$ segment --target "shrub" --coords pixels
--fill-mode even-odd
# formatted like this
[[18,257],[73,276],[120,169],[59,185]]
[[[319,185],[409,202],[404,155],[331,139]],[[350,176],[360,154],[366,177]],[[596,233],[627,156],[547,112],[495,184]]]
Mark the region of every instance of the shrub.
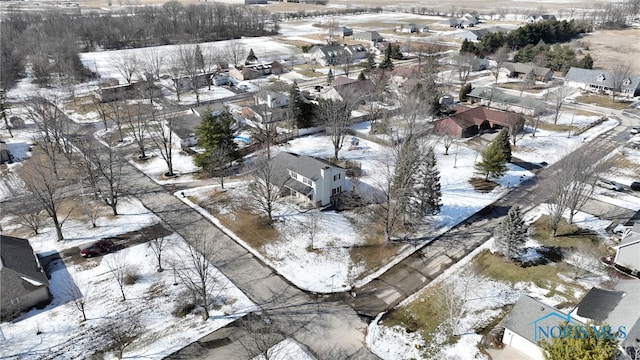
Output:
[[135,284],[138,279],[140,278],[139,269],[137,266],[128,266],[125,271],[123,279],[123,283],[126,285],[130,285]]
[[179,303],[181,304],[177,304],[171,314],[175,317],[184,317],[192,312],[195,308],[195,304],[191,303]]

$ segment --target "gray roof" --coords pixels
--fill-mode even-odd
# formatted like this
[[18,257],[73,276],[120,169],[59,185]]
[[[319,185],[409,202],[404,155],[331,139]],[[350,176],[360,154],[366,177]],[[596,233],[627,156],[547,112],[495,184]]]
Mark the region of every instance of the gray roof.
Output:
[[622,342],[623,347],[631,345],[635,340],[640,338],[640,306],[638,306],[638,299],[640,299],[640,280],[632,279],[627,280],[621,280],[615,285],[614,290],[623,294],[613,310],[611,310],[603,321],[610,325],[614,331],[623,325],[626,329],[627,336]]
[[540,110],[546,108],[546,104],[540,100],[528,97],[522,97],[508,94],[496,88],[478,87],[472,90],[467,96],[482,99],[489,99],[493,102],[516,105],[528,109],[535,109]]
[[27,279],[43,284],[39,286],[49,286],[48,280],[46,275],[40,266],[39,262],[28,240],[4,235],[0,235],[0,295],[3,302],[30,292],[40,287]]
[[[613,87],[613,80],[615,73],[605,70],[583,69],[581,68],[571,67],[565,76],[565,80],[573,82],[598,85],[611,88]],[[629,89],[633,94],[640,86],[640,76],[630,75],[625,80],[622,85],[622,90]]]
[[195,135],[197,129],[200,125],[202,121],[201,117],[197,115],[193,114],[184,114],[178,116],[172,123],[170,127],[173,132],[181,139],[185,139],[194,135]]
[[[636,224],[640,224],[640,211],[639,209],[624,225],[625,226],[632,227],[636,228]],[[637,233],[640,234],[640,225],[638,225],[638,229]]]
[[624,246],[640,242],[640,234],[635,233],[631,232],[624,237],[616,247],[618,248]]
[[341,167],[335,165],[325,160],[309,156],[286,152],[281,152],[272,159],[272,163],[275,167],[293,171],[314,181],[320,178],[321,174],[321,169],[332,167],[341,169]]
[[[556,309],[526,295],[521,295],[513,307],[510,313],[503,323],[504,327],[510,330],[535,344],[540,339],[536,338],[536,327],[556,326],[562,322],[567,320],[568,315]],[[571,318],[571,323],[580,323]]]
[[594,320],[599,322],[607,319],[609,315],[616,307],[624,295],[624,292],[597,288],[594,287],[583,297],[577,307],[577,315],[586,318]]
[[543,77],[547,75],[551,72],[552,73],[551,69],[546,67],[540,66],[530,63],[519,63],[505,62],[503,66],[510,71],[525,74],[529,74],[533,70],[537,76],[543,76]]
[[368,32],[364,32],[358,33],[353,35],[353,38],[366,40],[371,41],[378,41],[383,39],[383,37],[376,31],[366,31]]

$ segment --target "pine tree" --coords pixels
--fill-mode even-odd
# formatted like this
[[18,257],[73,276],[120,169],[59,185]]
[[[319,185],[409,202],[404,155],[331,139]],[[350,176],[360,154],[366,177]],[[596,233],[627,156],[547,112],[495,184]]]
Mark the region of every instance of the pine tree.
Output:
[[379,68],[383,69],[384,70],[393,70],[394,66],[392,61],[391,60],[392,51],[392,47],[390,43],[386,46],[384,58],[382,62],[380,63]]
[[493,141],[497,143],[497,145],[501,148],[505,158],[506,162],[510,162],[512,154],[511,151],[510,139],[509,134],[509,130],[506,128],[502,128],[495,139]]
[[287,116],[289,120],[292,130],[298,122],[301,115],[301,104],[303,101],[301,94],[295,79],[289,91],[289,101],[287,109]]
[[593,63],[594,63],[593,59],[590,54],[591,53],[587,53],[579,62],[577,66],[581,68],[588,69],[592,69],[593,67]]
[[245,64],[245,65],[254,64],[258,62],[258,59],[255,54],[252,48],[251,48],[249,53],[246,59]]
[[402,60],[404,57],[400,48],[400,45],[396,45],[393,47],[392,48],[390,56],[393,60],[394,59]]
[[363,81],[361,80],[366,80],[366,77],[364,71],[361,71],[358,76],[358,80]]
[[528,230],[528,226],[524,221],[518,205],[514,205],[509,211],[506,217],[505,216],[495,229],[494,234],[494,246],[497,251],[509,258],[514,258],[517,254],[519,249],[525,244]]
[[372,53],[368,53],[367,56],[365,66],[362,72],[367,73],[371,72],[372,71],[376,68],[375,57],[376,56]]
[[440,181],[440,175],[438,170],[434,151],[432,147],[429,147],[427,153],[424,158],[423,162],[416,173],[416,185],[414,189],[413,199],[415,204],[416,215],[420,217],[427,215],[435,215],[439,213],[442,205],[441,201],[442,195]]
[[[602,333],[596,333],[593,324],[577,327],[566,322],[558,326],[564,329],[568,329],[564,336],[560,336],[554,337],[548,341],[540,341],[540,346],[543,350],[545,360],[570,360],[579,359],[602,360],[614,360],[616,356],[618,341],[615,336],[602,336]],[[599,328],[606,329],[610,325],[602,324]]]
[[233,117],[226,109],[220,116],[213,116],[209,110],[203,117],[201,124],[196,130],[198,137],[198,145],[206,150],[196,155],[194,161],[196,165],[206,169],[208,163],[212,153],[218,148],[223,147],[230,150],[233,154],[237,148],[237,144],[233,141],[234,137],[234,130],[231,128],[235,121]]
[[333,73],[331,69],[329,69],[329,71],[327,75],[327,82],[330,86],[331,85],[334,79],[334,77]]
[[482,160],[475,165],[476,170],[481,174],[485,176],[485,181],[488,181],[489,177],[500,177],[506,173],[507,169],[506,164],[506,160],[504,157],[503,149],[495,142],[491,142],[481,154]]
[[459,92],[459,101],[462,102],[466,102],[468,99],[468,95],[473,89],[471,83],[467,83],[463,85],[462,85]]

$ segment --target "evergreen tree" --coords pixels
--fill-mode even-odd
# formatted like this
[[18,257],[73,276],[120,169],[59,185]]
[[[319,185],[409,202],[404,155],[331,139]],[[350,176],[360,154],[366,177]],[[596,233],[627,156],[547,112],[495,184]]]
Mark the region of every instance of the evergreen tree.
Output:
[[416,215],[421,218],[426,215],[435,215],[439,213],[442,205],[441,200],[442,197],[440,181],[440,175],[438,170],[434,151],[432,147],[429,147],[422,163],[416,172],[416,178],[413,199]]
[[393,59],[402,60],[404,57],[404,55],[403,55],[399,45],[396,45],[392,47],[392,48],[390,56]]
[[466,83],[460,88],[459,95],[459,101],[462,102],[466,102],[468,99],[467,95],[473,90],[471,83]]
[[489,177],[499,177],[505,174],[507,170],[503,149],[494,141],[490,143],[487,147],[481,154],[482,160],[475,165],[476,170],[481,174],[485,176],[485,181],[488,181]]
[[[592,323],[579,327],[566,322],[560,325],[560,327],[567,330],[563,336],[554,337],[548,341],[543,340],[538,343],[543,350],[545,360],[571,360],[578,359],[601,360],[614,360],[616,357],[618,341],[615,335],[611,336],[603,336],[602,332],[596,333]],[[598,328],[603,329],[611,328],[606,324],[603,324]]]
[[512,154],[511,149],[509,133],[509,129],[503,127],[499,132],[497,136],[493,141],[498,143],[498,145],[502,150],[506,162],[510,162]]
[[593,67],[593,63],[594,63],[593,59],[590,54],[591,53],[587,53],[579,62],[577,65],[578,67],[586,69],[592,69]]
[[200,125],[196,130],[198,137],[198,143],[205,151],[196,155],[194,161],[196,165],[206,170],[212,154],[216,149],[223,148],[228,149],[233,154],[237,149],[237,145],[234,141],[234,131],[232,127],[235,121],[232,115],[226,110],[222,112],[219,116],[214,116],[209,109],[203,117]]
[[376,67],[375,59],[375,55],[372,53],[368,53],[367,56],[365,66],[362,72],[367,73],[368,73],[375,69]]
[[330,85],[331,85],[334,79],[334,75],[331,69],[329,69],[329,71],[327,75],[327,84]]
[[300,105],[303,101],[301,94],[295,79],[289,91],[289,102],[287,108],[287,117],[290,123],[291,128],[295,127],[298,122],[298,119],[301,113]]
[[358,80],[366,80],[365,72],[363,71],[361,71],[358,76]]
[[385,52],[383,61],[379,64],[379,68],[383,69],[384,70],[393,70],[394,66],[392,61],[391,60],[392,51],[392,47],[390,43],[388,43]]
[[245,65],[254,64],[258,62],[258,59],[255,54],[252,48],[251,48],[249,53],[246,59],[245,64]]
[[497,251],[509,258],[513,258],[517,256],[518,250],[523,247],[527,239],[528,226],[524,221],[518,205],[514,205],[509,211],[506,217],[503,218],[494,231],[494,246]]

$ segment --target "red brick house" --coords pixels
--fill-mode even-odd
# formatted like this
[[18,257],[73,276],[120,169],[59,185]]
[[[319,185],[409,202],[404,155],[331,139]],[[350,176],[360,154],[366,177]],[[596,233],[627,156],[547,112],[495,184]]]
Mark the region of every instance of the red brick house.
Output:
[[473,136],[489,129],[504,128],[514,129],[519,132],[524,126],[524,116],[517,114],[489,109],[483,106],[471,107],[460,105],[455,106],[455,113],[442,119],[438,120],[434,123],[434,129],[437,134],[448,134],[455,138],[464,138]]

